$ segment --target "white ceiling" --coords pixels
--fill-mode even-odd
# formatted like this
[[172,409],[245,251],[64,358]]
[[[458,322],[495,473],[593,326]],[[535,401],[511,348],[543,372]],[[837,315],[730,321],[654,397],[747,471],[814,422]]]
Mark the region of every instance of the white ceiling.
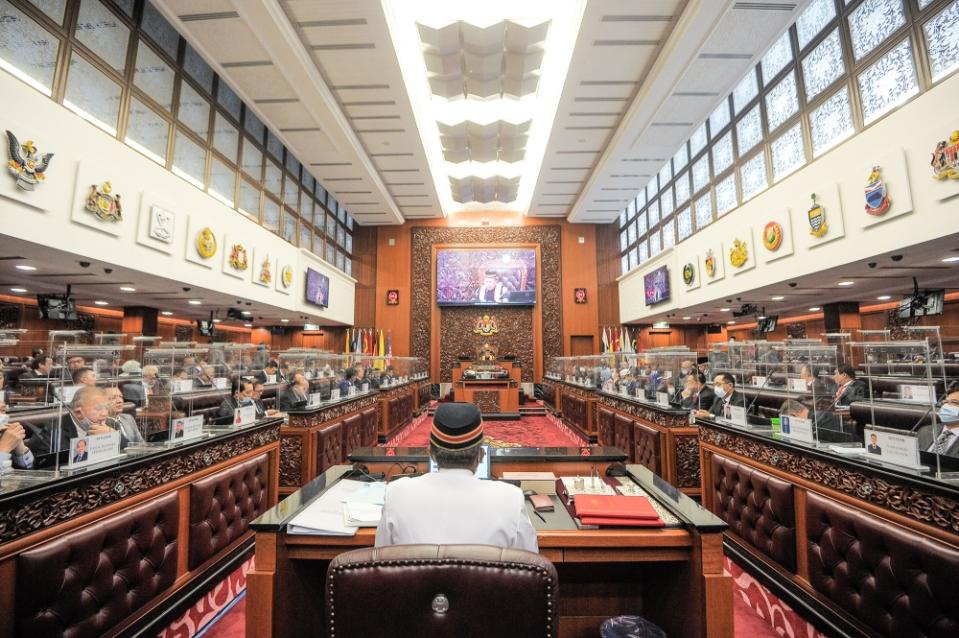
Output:
[[[391,35],[387,0],[157,0],[157,5],[191,43],[234,88],[360,224],[400,224],[403,220],[444,216],[456,199],[476,195],[487,200],[468,203],[468,209],[510,209],[498,200],[526,192],[529,216],[565,217],[574,222],[605,223],[613,219],[791,21],[806,0],[738,2],[718,0],[587,0],[573,48],[542,160],[529,185],[512,184],[514,174],[432,173],[427,151],[434,142],[448,153],[444,161],[489,163],[490,156],[507,162],[526,151],[527,131],[520,122],[483,126],[454,124],[430,138],[413,106]],[[432,67],[444,81],[461,72],[455,84],[522,93],[534,84],[542,34],[535,28],[513,30],[508,22],[494,52],[487,45],[500,32],[495,22],[523,16],[489,16],[483,30],[462,22],[425,33],[427,53],[436,54]],[[578,0],[554,0],[573,7]],[[483,9],[471,6],[473,16]]]

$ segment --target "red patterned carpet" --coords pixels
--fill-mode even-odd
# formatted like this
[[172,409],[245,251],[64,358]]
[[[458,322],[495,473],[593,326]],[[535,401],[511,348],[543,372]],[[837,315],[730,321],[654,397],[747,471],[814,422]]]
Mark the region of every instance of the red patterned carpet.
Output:
[[[483,423],[486,440],[493,447],[578,447],[587,444],[582,438],[553,416],[527,416],[517,420],[488,420]],[[432,424],[432,417],[427,416],[399,434],[387,443],[388,446],[419,447],[428,447],[429,435]]]

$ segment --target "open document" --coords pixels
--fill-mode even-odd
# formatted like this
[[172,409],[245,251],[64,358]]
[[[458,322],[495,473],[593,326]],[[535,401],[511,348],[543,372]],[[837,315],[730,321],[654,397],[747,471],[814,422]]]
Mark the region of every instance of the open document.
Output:
[[332,486],[291,520],[286,530],[289,534],[329,535],[350,536],[354,535],[359,527],[376,526],[380,520],[385,494],[386,483],[372,483],[343,479]]

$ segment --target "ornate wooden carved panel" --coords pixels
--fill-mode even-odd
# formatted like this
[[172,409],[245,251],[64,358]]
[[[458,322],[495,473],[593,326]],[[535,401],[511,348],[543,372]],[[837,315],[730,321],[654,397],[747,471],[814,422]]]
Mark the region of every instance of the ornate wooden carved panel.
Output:
[[678,488],[697,488],[701,487],[700,466],[700,453],[698,437],[694,435],[689,436],[675,435],[675,441]]
[[[533,325],[532,310],[528,308],[510,308],[488,309],[461,307],[443,308],[440,315],[440,331],[443,336],[440,349],[440,379],[450,379],[457,354],[463,353],[475,355],[476,351],[485,344],[490,344],[500,355],[513,354],[522,365],[522,380],[532,382],[534,356],[533,347]],[[488,314],[497,321],[498,333],[487,338],[473,332],[474,325],[478,316]]]
[[737,435],[706,425],[700,425],[700,436],[702,441],[760,463],[817,483],[825,487],[876,505],[923,523],[935,526],[953,533],[959,533],[959,502],[947,497],[924,492],[913,486],[896,484],[858,469],[828,462],[820,458],[791,450],[749,437]]
[[599,403],[666,428],[682,428],[689,427],[689,416],[671,414],[626,400],[621,400],[604,395],[597,395]]
[[236,436],[223,439],[215,439],[183,453],[136,465],[127,470],[121,468],[107,476],[93,476],[87,480],[73,481],[42,496],[8,501],[0,510],[0,542],[6,542],[33,532],[71,519],[101,507],[143,492],[276,441],[280,434],[280,422]]
[[370,395],[352,401],[348,401],[330,407],[326,409],[304,414],[290,414],[288,427],[307,428],[312,427],[341,417],[349,413],[361,410],[374,404],[383,395]]
[[492,413],[494,414],[500,412],[499,393],[494,391],[476,391],[474,394],[474,400],[481,413]]
[[302,483],[302,455],[303,437],[298,435],[282,435],[280,443],[280,463],[279,467],[280,485],[284,487],[299,487]]
[[[412,232],[411,355],[421,357],[427,361],[431,360],[432,331],[437,327],[431,325],[433,268],[431,247],[435,244],[540,244],[540,274],[542,286],[537,293],[537,303],[541,305],[543,320],[543,362],[562,353],[561,227],[551,225],[495,228],[483,227],[467,228],[413,227]],[[459,351],[446,345],[446,339],[454,336],[444,332],[440,356],[442,361],[451,361]],[[524,362],[523,380],[532,380],[532,368]],[[448,379],[449,369],[442,363],[440,373]],[[529,309],[508,309],[532,313]],[[455,308],[442,310],[443,316]],[[472,314],[473,318],[480,310],[474,309]]]

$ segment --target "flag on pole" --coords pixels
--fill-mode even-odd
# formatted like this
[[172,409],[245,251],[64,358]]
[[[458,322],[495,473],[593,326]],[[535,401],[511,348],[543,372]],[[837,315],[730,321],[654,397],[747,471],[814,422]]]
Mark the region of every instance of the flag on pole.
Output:
[[391,332],[388,329],[386,339],[386,356],[391,359],[393,355],[392,351],[391,340]]
[[349,354],[350,352],[350,344],[351,332],[349,328],[346,329],[345,350],[345,354]]
[[610,346],[607,328],[603,326],[602,337],[602,352],[605,353],[609,352],[609,348]]
[[629,331],[628,327],[624,326],[623,329],[623,342],[622,353],[631,353],[630,344],[630,338]]

